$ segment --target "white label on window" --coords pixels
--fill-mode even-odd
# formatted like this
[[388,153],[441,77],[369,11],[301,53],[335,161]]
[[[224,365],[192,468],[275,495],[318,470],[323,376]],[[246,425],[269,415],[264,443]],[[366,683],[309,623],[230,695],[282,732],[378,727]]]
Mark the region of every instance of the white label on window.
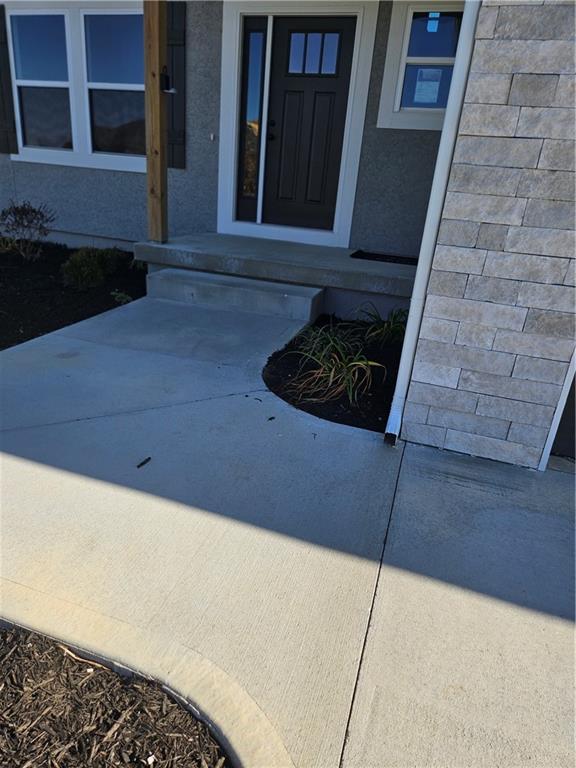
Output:
[[414,103],[427,104],[437,103],[442,74],[442,70],[438,69],[430,69],[419,69],[417,79],[414,96]]

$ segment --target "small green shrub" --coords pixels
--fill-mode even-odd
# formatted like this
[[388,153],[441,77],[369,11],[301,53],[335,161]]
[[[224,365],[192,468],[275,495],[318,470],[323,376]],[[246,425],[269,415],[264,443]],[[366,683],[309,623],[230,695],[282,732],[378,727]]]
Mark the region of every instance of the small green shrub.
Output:
[[20,203],[10,201],[9,206],[0,211],[0,251],[16,251],[25,260],[30,261],[38,259],[42,251],[42,241],[48,236],[50,225],[55,221],[55,213],[45,205],[35,206],[26,200]]
[[387,343],[393,343],[400,342],[404,336],[408,314],[408,310],[404,309],[395,309],[390,312],[387,319],[383,319],[376,307],[371,304],[368,309],[363,310],[362,313],[367,319],[368,325],[366,329],[366,341],[383,345]]
[[62,267],[63,282],[80,290],[84,290],[102,285],[106,279],[117,272],[125,258],[125,254],[117,249],[100,249],[89,247],[84,247],[74,252]]
[[291,392],[298,400],[312,402],[325,402],[339,398],[345,395],[351,405],[356,405],[359,397],[370,389],[372,382],[372,370],[379,367],[386,374],[385,366],[367,358],[363,352],[363,344],[362,335],[357,324],[341,322],[318,327],[313,326],[303,331],[298,341],[298,348],[293,352],[302,358],[299,370],[288,387]]
[[73,253],[66,262],[62,265],[62,274],[65,285],[72,286],[79,290],[85,290],[102,285],[105,282],[106,276],[101,259],[99,258],[97,249],[89,248],[82,248]]
[[124,265],[128,266],[130,262],[130,257],[124,252],[116,248],[109,248],[107,249],[97,249],[104,271],[107,276],[113,275]]
[[128,294],[117,289],[113,289],[110,294],[117,304],[122,305],[132,302],[133,298]]

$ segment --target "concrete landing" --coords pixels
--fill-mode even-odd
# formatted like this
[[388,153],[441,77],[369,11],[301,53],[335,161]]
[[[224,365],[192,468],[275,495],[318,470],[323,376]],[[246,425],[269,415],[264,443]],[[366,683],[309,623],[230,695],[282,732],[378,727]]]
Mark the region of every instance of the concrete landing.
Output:
[[409,265],[350,259],[351,249],[310,245],[273,240],[210,233],[171,239],[166,245],[148,242],[135,244],[135,257],[150,264],[182,268],[326,288],[337,288],[353,291],[387,295],[400,298],[410,298],[416,269]]

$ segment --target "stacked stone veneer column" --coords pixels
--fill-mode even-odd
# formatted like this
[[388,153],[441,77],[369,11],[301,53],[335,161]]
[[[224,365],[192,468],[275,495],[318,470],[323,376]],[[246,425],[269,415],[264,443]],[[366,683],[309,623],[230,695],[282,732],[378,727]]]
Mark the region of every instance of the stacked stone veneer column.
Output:
[[437,244],[402,430],[404,439],[532,467],[538,466],[574,350],[574,62],[574,5],[568,4],[485,2],[480,12],[470,73]]

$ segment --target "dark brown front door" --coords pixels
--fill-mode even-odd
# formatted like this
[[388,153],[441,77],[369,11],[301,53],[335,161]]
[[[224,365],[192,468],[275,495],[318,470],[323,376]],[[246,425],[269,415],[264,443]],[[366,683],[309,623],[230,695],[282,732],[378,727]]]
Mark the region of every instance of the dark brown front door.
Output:
[[268,117],[264,194],[263,222],[273,224],[324,229],[333,228],[354,43],[356,19],[349,17],[275,17],[274,22]]

